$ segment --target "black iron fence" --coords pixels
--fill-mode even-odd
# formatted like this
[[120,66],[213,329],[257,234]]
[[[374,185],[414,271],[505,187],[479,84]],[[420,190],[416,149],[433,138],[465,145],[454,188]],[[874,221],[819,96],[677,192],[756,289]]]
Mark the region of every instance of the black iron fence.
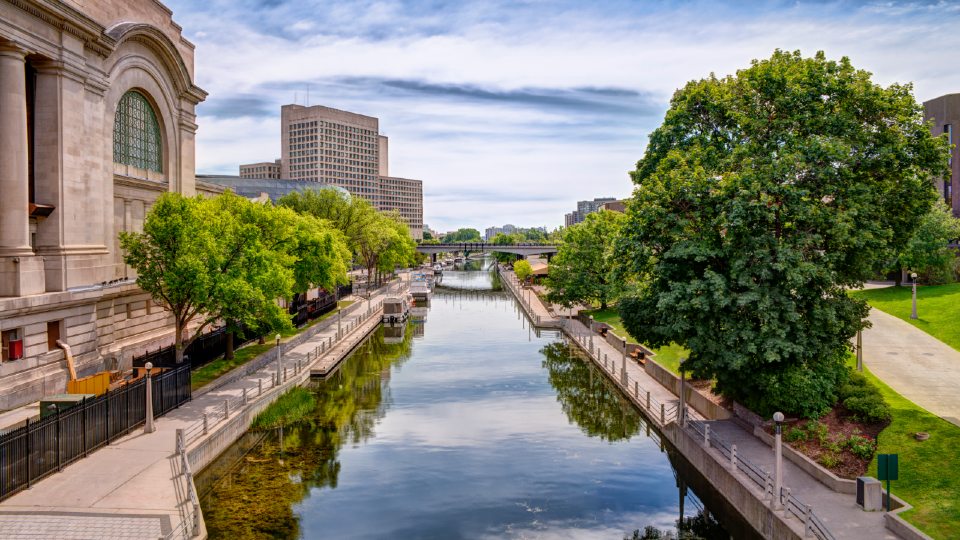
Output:
[[[226,352],[228,335],[225,326],[197,337],[184,351],[184,363],[196,369],[222,356]],[[289,311],[294,326],[299,327],[316,318],[335,309],[337,304],[336,299],[350,295],[353,291],[352,283],[338,287],[337,295],[323,291],[318,298],[308,301],[294,300]],[[175,347],[171,345],[147,353],[132,360],[132,367],[143,367],[148,361],[156,367],[164,367],[175,368],[180,366],[176,363]],[[259,337],[253,332],[242,328],[234,335],[234,347],[239,347]]]
[[[87,399],[76,405],[56,412],[39,420],[0,435],[0,501],[22,490],[28,488],[35,482],[86,456],[91,452],[127,434],[146,420],[146,378],[141,378],[135,382],[92,399]],[[154,416],[160,416],[191,399],[190,373],[189,366],[183,366],[151,378]]]

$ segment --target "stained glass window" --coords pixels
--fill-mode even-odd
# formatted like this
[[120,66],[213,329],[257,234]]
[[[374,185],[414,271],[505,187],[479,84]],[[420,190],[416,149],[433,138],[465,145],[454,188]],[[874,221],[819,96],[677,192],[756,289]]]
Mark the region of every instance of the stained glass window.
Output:
[[162,173],[162,141],[158,121],[153,108],[144,95],[137,91],[132,90],[125,93],[120,100],[116,111],[113,136],[114,146],[114,162]]

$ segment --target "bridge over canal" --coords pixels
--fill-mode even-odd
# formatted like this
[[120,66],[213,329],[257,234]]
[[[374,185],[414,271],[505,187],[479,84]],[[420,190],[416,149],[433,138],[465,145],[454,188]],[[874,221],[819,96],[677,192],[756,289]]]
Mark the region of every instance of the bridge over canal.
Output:
[[439,253],[462,253],[466,255],[473,253],[490,253],[497,252],[514,254],[522,258],[534,255],[544,255],[549,260],[558,250],[557,245],[521,243],[517,244],[495,244],[483,242],[473,243],[427,244],[418,244],[416,249],[419,252],[431,255],[434,261]]

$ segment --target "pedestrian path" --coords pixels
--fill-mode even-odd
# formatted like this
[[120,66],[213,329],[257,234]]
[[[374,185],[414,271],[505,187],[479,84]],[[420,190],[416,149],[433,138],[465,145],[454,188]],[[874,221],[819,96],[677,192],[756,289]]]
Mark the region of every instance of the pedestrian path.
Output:
[[[282,355],[279,367],[272,362],[255,372],[199,396],[179,408],[156,420],[156,432],[145,434],[141,429],[75,463],[0,504],[0,539],[75,538],[102,538],[104,529],[110,529],[117,538],[189,538],[194,531],[195,510],[189,494],[193,484],[184,473],[182,457],[175,452],[178,430],[193,430],[206,417],[218,422],[238,413],[235,409],[225,410],[224,404],[255,400],[258,389],[270,389],[279,370],[281,379],[298,372],[303,377],[312,367],[310,363],[334,363],[349,353],[379,320],[379,306],[385,296],[396,293],[394,288],[388,287],[371,295],[368,306],[359,301],[339,325],[343,333],[338,339],[338,325],[333,321],[305,343]],[[35,527],[7,527],[3,524],[22,521]],[[199,518],[198,537],[207,536]],[[312,354],[322,343],[324,354]]]
[[960,352],[923,331],[896,317],[872,307],[869,316],[872,327],[862,331],[863,362],[871,372],[907,399],[960,427]]

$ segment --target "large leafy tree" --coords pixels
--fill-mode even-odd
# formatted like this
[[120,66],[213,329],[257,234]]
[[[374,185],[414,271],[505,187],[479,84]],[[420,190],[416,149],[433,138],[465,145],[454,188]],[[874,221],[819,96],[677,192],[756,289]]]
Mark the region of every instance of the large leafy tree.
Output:
[[615,299],[620,286],[613,274],[616,264],[614,249],[617,237],[625,220],[625,214],[604,210],[588,214],[584,221],[566,229],[557,253],[550,262],[547,283],[549,290],[547,297],[550,301],[569,307],[575,304],[589,304],[597,301],[603,310],[608,307],[608,303]]
[[846,58],[830,62],[819,52],[813,59],[777,50],[770,59],[759,61],[729,77],[693,81],[675,93],[662,126],[651,135],[649,144],[632,177],[637,186],[620,246],[628,275],[639,284],[631,296],[620,301],[620,312],[628,331],[654,347],[677,341],[691,351],[684,366],[696,376],[716,379],[718,390],[766,414],[775,409],[816,416],[832,403],[850,338],[863,326],[868,306],[846,294],[846,288],[861,285],[888,251],[900,249],[934,199],[932,179],[946,170],[946,144],[931,136],[909,85],[877,86],[865,71],[855,69]]
[[289,296],[293,283],[292,258],[287,251],[293,236],[288,223],[270,207],[256,204],[228,192],[213,199],[190,198],[174,193],[164,193],[146,216],[143,232],[123,232],[120,237],[125,262],[137,271],[137,284],[152,296],[157,303],[173,313],[175,324],[175,346],[177,363],[183,361],[183,351],[209,326],[218,321],[255,325],[272,329],[281,329],[290,326],[290,320],[276,302],[277,298]]

